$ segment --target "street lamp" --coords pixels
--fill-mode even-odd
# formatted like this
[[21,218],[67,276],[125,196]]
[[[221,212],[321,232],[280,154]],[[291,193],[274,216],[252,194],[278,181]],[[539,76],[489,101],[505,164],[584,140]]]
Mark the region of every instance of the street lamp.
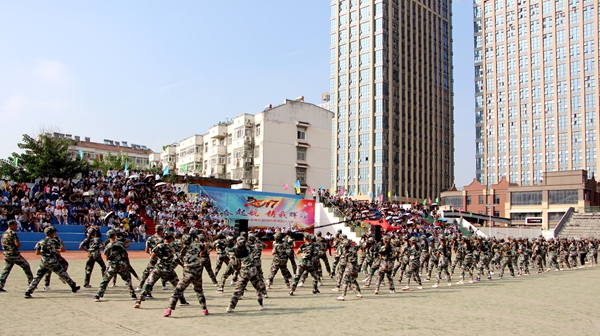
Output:
[[486,208],[488,209],[489,213],[489,219],[488,226],[491,227],[492,225],[491,226],[492,221],[491,221],[493,206],[494,208],[494,204],[486,204]]

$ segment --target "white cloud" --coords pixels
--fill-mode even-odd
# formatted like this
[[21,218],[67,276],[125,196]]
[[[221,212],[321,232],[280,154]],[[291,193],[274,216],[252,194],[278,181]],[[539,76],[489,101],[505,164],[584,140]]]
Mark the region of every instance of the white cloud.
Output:
[[33,74],[35,78],[34,79],[40,80],[52,84],[71,84],[75,81],[75,77],[71,73],[61,62],[57,61],[52,61],[41,58],[34,61],[34,66],[31,70],[31,74]]

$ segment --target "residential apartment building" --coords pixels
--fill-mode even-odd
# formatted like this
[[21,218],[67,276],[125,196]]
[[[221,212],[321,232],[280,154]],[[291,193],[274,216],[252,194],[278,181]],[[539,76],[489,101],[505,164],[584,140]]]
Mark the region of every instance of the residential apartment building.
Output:
[[305,193],[309,187],[316,189],[320,187],[329,188],[330,177],[332,113],[313,104],[305,103],[302,98],[295,100],[285,100],[284,104],[275,107],[269,106],[263,111],[256,114],[244,114],[213,126],[204,135],[193,135],[174,145],[165,147],[160,157],[160,168],[168,164],[170,171],[174,171],[179,175],[189,175],[241,180],[241,184],[233,187],[263,191],[285,193],[295,193],[295,181],[300,182],[300,192]]
[[452,40],[451,1],[443,0],[424,1],[410,0],[337,0],[331,2],[330,97],[330,110],[335,113],[332,147],[333,151],[331,184],[337,190],[342,189],[352,195],[397,195],[403,197],[408,193],[412,200],[434,197],[451,186],[454,178]]
[[475,50],[476,118],[476,179],[485,186],[493,185],[505,178],[510,182],[524,186],[536,184],[543,180],[543,172],[574,170],[586,170],[590,176],[598,172],[598,86],[599,7],[598,0],[474,0]]
[[109,154],[114,156],[125,155],[129,158],[129,165],[143,169],[147,169],[149,165],[149,157],[155,153],[152,150],[143,145],[132,144],[130,145],[125,141],[117,141],[104,139],[103,143],[92,142],[90,137],[84,137],[83,139],[79,136],[73,136],[69,134],[56,133],[45,135],[56,137],[65,138],[73,140],[73,145],[69,146],[68,151],[74,156],[82,154],[83,158],[91,160],[95,159],[99,157],[101,158]]

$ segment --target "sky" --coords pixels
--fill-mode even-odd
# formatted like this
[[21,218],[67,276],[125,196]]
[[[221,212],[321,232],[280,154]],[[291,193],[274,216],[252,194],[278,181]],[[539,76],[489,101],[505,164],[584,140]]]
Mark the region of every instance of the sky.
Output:
[[[177,142],[193,134],[203,134],[214,124],[244,113],[258,113],[268,104],[277,105],[288,99],[304,96],[306,102],[321,103],[321,94],[329,89],[329,56],[330,2],[325,0],[137,1],[18,1],[0,0],[0,91],[1,159],[16,151],[23,134],[35,135],[48,130],[91,138],[95,143],[107,139],[145,145],[157,152],[165,145]],[[470,183],[475,176],[474,86],[472,0],[455,0],[453,6],[455,154],[455,183],[459,187]]]

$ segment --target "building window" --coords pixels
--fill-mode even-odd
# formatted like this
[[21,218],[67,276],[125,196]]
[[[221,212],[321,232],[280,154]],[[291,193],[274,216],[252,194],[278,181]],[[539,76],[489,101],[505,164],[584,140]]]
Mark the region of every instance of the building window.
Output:
[[548,204],[578,204],[578,198],[579,190],[550,190],[548,194]]
[[541,217],[542,214],[540,213],[511,213],[510,216],[511,220],[524,220],[528,217]]
[[494,195],[494,204],[500,204],[500,195]]
[[296,178],[300,183],[306,182],[306,168],[296,168]]
[[254,158],[259,158],[260,156],[260,146],[255,146],[254,151]]
[[533,191],[531,192],[515,192],[511,193],[511,205],[542,205],[542,191]]
[[479,204],[484,204],[484,197],[483,195],[479,195],[478,198]]
[[442,200],[441,205],[448,205],[454,208],[461,208],[462,206],[462,196],[450,196],[448,197],[442,197],[441,202]]
[[303,147],[298,147],[297,150],[297,160],[300,161],[306,161],[306,159],[307,149]]
[[305,127],[298,127],[297,130],[297,139],[302,140],[306,140],[306,134],[307,128]]
[[471,205],[471,196],[467,196],[466,199],[466,205]]
[[258,137],[260,136],[261,129],[261,125],[259,124],[258,123],[255,127],[255,136]]

